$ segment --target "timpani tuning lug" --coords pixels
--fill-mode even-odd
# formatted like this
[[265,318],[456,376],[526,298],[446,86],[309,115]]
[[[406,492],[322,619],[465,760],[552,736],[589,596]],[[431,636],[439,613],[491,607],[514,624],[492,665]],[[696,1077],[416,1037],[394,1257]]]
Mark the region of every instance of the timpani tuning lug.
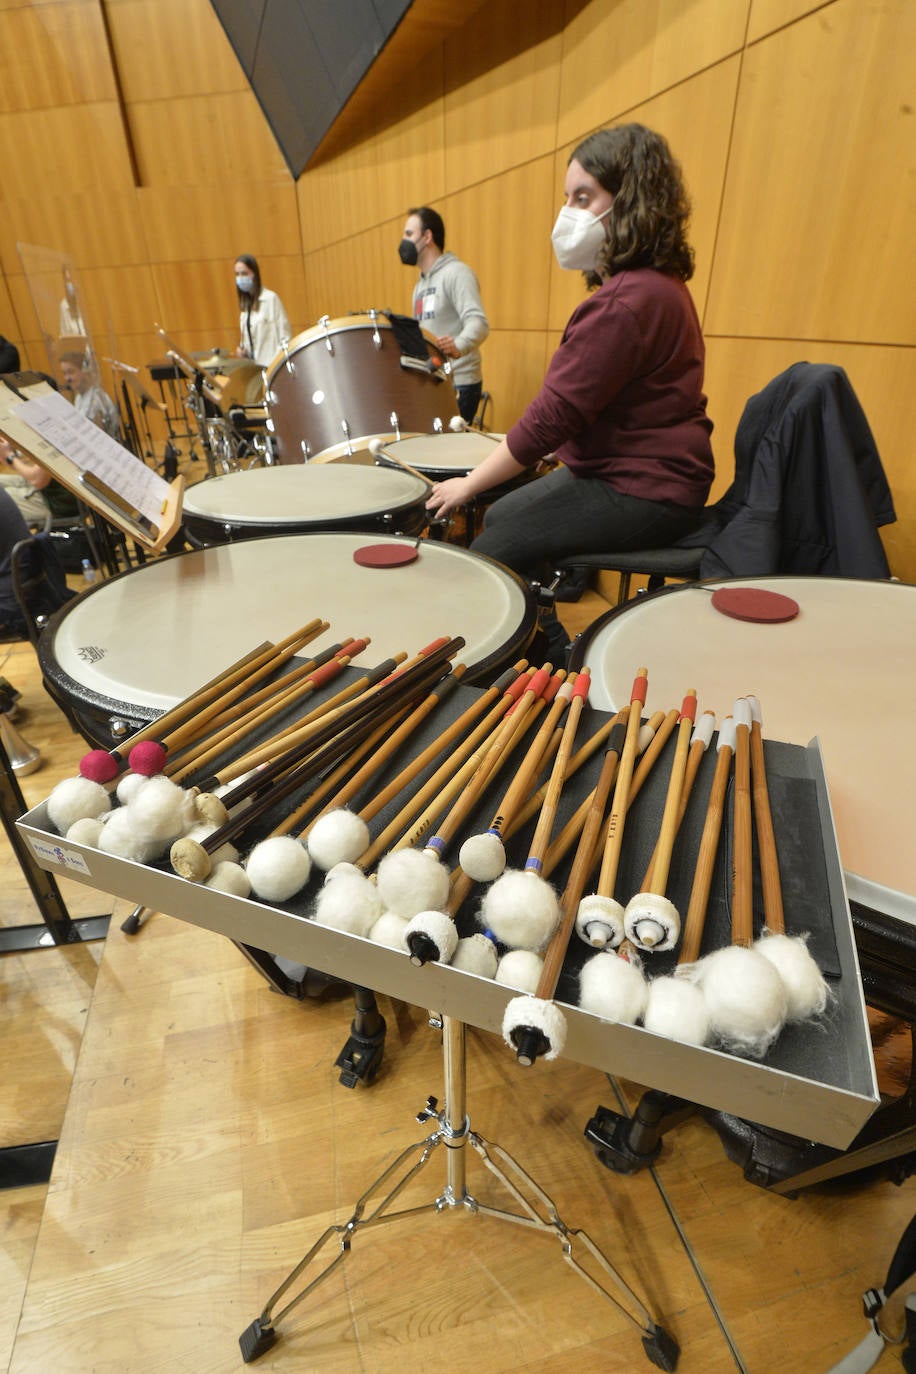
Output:
[[295,375],[296,369],[289,352],[288,346],[289,340],[284,338],[281,342],[281,348],[285,356],[285,366],[288,373]]
[[113,717],[109,719],[108,729],[111,735],[115,740],[123,740],[129,735],[134,732],[134,728],[128,722],[121,718]]
[[369,309],[366,313],[373,326],[372,342],[376,350],[382,349],[382,340],[378,325],[378,312],[374,309]]

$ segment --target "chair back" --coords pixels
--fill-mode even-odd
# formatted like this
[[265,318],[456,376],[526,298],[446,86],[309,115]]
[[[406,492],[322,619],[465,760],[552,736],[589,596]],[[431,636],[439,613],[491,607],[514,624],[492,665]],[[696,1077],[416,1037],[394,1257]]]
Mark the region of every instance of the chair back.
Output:
[[43,531],[17,543],[12,550],[10,564],[14,594],[30,640],[36,648],[42,628],[50,616],[74,597],[76,593],[68,587],[64,568],[50,532]]

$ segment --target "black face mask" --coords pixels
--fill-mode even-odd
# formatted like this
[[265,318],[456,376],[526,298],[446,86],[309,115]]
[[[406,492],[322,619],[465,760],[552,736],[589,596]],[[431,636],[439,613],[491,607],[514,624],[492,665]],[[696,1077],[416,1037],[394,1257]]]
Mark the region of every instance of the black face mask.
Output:
[[401,262],[405,265],[414,266],[418,263],[418,250],[415,242],[407,238],[403,238],[398,247],[398,251]]

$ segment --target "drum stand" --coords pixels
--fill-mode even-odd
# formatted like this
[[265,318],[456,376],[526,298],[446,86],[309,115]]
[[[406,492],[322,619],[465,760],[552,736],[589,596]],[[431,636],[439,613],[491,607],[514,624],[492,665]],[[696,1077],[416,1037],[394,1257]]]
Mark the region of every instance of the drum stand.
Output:
[[[566,1226],[549,1197],[505,1150],[472,1132],[466,1110],[466,1026],[447,1016],[442,1019],[445,1099],[442,1111],[433,1097],[415,1119],[421,1122],[435,1120],[438,1128],[423,1140],[406,1147],[362,1195],[347,1223],[329,1226],[274,1293],[261,1313],[238,1338],[244,1362],[251,1363],[272,1347],[278,1337],[275,1324],[306,1298],[347,1258],[357,1231],[433,1210],[438,1213],[458,1207],[557,1237],[563,1257],[595,1292],[607,1299],[640,1333],[649,1362],[664,1370],[675,1370],[680,1350],[674,1338],[651,1317],[647,1309],[585,1232]],[[411,1180],[417,1176],[441,1144],[446,1147],[447,1186],[430,1202],[393,1211],[387,1210]],[[478,1202],[466,1189],[466,1148],[469,1143],[522,1210],[507,1211]],[[339,1252],[302,1289],[275,1314],[274,1309],[328,1243],[336,1236]],[[572,1252],[577,1241],[627,1300],[627,1307],[582,1267]],[[542,1207],[540,1212],[520,1190],[519,1183],[525,1185]]]

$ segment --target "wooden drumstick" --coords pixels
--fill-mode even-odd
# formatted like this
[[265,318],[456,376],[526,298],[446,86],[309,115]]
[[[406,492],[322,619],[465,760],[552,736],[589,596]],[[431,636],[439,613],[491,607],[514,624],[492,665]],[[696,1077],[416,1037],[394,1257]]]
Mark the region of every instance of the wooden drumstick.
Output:
[[735,725],[733,717],[729,715],[723,720],[718,733],[716,766],[711,786],[707,809],[694,872],[694,876],[678,959],[678,964],[690,964],[699,959],[713,873],[719,843],[726,795],[735,743]]
[[767,782],[760,703],[756,696],[747,696],[751,714],[750,746],[753,806],[757,837],[766,929],[772,934],[785,934],[785,923],[778,858]]
[[[683,820],[701,762],[708,748],[715,729],[715,714],[711,711],[705,711],[695,725],[691,739],[676,822],[675,833],[677,833]],[[653,879],[653,871],[658,851],[658,840],[646,868],[640,891],[649,890]]]
[[428,477],[386,448],[384,442],[377,438],[373,438],[368,445],[368,450],[376,462],[384,451],[385,458],[425,484],[430,490],[434,484]]
[[747,700],[743,698],[735,702],[733,710],[735,726],[735,778],[733,820],[732,944],[750,948],[753,942],[753,865],[750,769],[750,735],[751,713]]

